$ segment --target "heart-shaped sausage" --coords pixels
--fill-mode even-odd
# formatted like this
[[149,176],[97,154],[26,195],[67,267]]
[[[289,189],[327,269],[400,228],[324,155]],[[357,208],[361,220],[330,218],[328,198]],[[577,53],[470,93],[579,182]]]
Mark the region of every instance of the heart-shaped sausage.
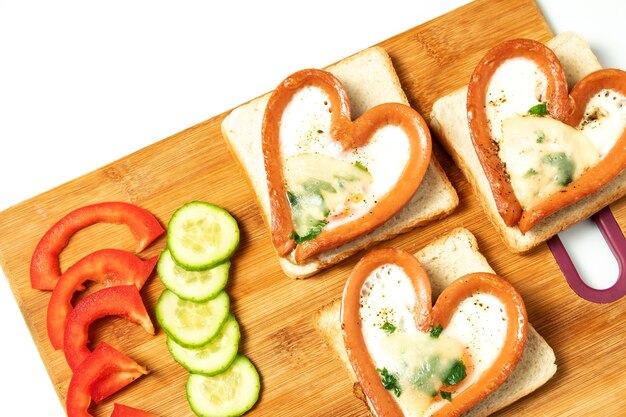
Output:
[[[591,194],[608,183],[626,168],[626,129],[624,129],[610,150],[598,164],[588,169],[583,175],[566,186],[557,193],[550,196],[535,205],[524,211],[518,225],[523,234],[544,218],[552,214],[561,208],[573,203]],[[571,96],[576,104],[573,113],[565,119],[565,123],[575,127],[580,126],[584,119],[587,105],[593,97],[600,93],[607,94],[606,90],[617,92],[626,98],[626,72],[615,69],[604,69],[592,73],[580,80],[572,89]]]
[[[393,249],[379,249],[370,252],[355,266],[344,288],[341,316],[344,342],[348,357],[371,407],[377,417],[409,415],[432,416],[458,416],[492,392],[506,380],[520,359],[527,339],[527,318],[522,298],[508,282],[496,275],[487,273],[473,273],[457,279],[444,290],[432,308],[429,278],[416,258],[408,253]],[[453,363],[451,372],[445,370],[445,363]],[[449,373],[447,377],[437,377],[437,372]]]
[[[523,234],[541,220],[563,207],[573,203],[590,194],[607,183],[626,167],[626,156],[622,151],[626,145],[626,133],[622,133],[609,154],[601,161],[559,191],[548,196],[539,202],[523,209],[512,187],[509,174],[499,156],[499,142],[498,137],[503,117],[491,120],[487,110],[504,102],[496,102],[488,93],[492,81],[498,69],[508,62],[518,59],[528,60],[537,66],[537,71],[543,75],[543,80],[535,86],[536,101],[546,103],[547,113],[554,119],[575,127],[579,125],[591,97],[603,90],[611,90],[626,95],[626,73],[618,70],[601,70],[582,79],[574,88],[571,98],[568,94],[566,78],[560,62],[554,52],[541,43],[527,39],[518,39],[504,42],[489,51],[477,66],[468,85],[467,110],[470,133],[477,155],[490,184],[495,203],[499,213],[506,225],[512,227],[517,225]],[[518,114],[525,114],[529,107],[518,109]],[[516,87],[517,80],[509,80],[509,86]]]
[[[270,201],[272,239],[279,256],[285,256],[294,251],[294,261],[299,262],[350,241],[376,228],[393,216],[409,201],[419,186],[426,171],[431,156],[431,140],[429,131],[423,118],[409,106],[397,103],[387,103],[374,107],[352,122],[347,94],[338,79],[328,72],[308,68],[291,75],[278,86],[269,99],[264,115],[262,129],[263,151]],[[371,198],[369,202],[360,188],[336,204],[344,208],[343,212],[327,210],[324,193],[342,194],[339,190],[354,177],[354,166],[375,181],[377,173],[370,167],[364,167],[353,157],[372,143],[379,130],[390,126],[403,132],[400,136],[383,137],[387,142],[380,140],[376,157],[381,179],[388,174],[384,171],[397,172],[383,191]],[[307,104],[322,109],[328,120],[320,124],[320,120],[298,120],[294,122],[306,126],[298,137],[282,138],[281,129],[289,124],[284,115],[289,113],[290,103],[309,100]],[[296,206],[311,196],[322,205],[321,214],[311,228],[313,232],[304,239],[295,234],[294,211]],[[288,185],[295,171],[312,171],[301,168],[312,160],[317,161],[319,173],[327,178],[336,178],[338,182],[331,184],[318,178],[304,178],[304,188],[314,186],[316,191],[300,199]],[[329,156],[310,143],[322,139],[335,153]],[[320,98],[317,102],[297,95],[307,89],[317,91]],[[288,174],[286,149],[290,149],[292,160],[299,161]],[[354,218],[344,214],[357,206],[365,211]],[[403,164],[393,153],[388,156],[392,149],[404,149],[395,153],[407,161]],[[296,149],[311,148],[299,155]],[[299,210],[309,213],[311,209],[304,207]]]

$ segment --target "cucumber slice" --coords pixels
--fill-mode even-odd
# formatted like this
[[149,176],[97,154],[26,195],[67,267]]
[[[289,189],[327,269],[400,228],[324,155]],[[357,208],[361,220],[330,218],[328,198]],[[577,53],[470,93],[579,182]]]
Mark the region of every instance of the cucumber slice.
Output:
[[226,261],[210,269],[199,271],[190,271],[183,268],[174,262],[169,250],[165,248],[160,257],[157,266],[157,272],[161,281],[165,287],[171,291],[181,299],[198,302],[202,302],[215,297],[226,285],[228,278],[230,262]]
[[244,355],[238,355],[232,365],[224,372],[214,376],[205,376],[197,374],[190,374],[186,386],[187,398],[193,412],[200,417],[231,417],[240,416],[252,408],[258,399],[260,388],[260,380],[258,372],[252,363]]
[[155,310],[157,320],[167,335],[176,341],[179,345],[190,348],[203,346],[216,337],[229,316],[229,297],[223,290],[213,299],[200,303],[180,299],[173,293],[166,289],[162,293],[157,302]]
[[235,250],[239,242],[239,229],[236,221],[227,211],[220,207],[206,202],[192,201],[177,209],[169,221],[167,245],[175,262],[187,270],[203,270],[208,269],[228,259]]
[[167,337],[167,345],[170,352],[174,359],[186,369],[190,372],[210,376],[215,375],[224,371],[232,364],[236,357],[238,349],[240,337],[240,333],[239,326],[234,316],[231,314],[219,333],[212,341],[205,345],[194,349],[186,348],[178,344],[171,338]]

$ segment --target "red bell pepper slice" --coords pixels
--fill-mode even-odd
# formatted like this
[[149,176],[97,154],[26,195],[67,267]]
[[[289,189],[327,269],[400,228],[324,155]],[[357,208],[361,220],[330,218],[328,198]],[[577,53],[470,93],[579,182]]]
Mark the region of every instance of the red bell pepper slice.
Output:
[[155,415],[138,409],[117,403],[114,403],[113,413],[112,411],[111,417],[156,417]]
[[95,381],[90,390],[91,399],[96,403],[98,403],[109,397],[128,385],[141,376],[145,374],[136,369],[129,369],[125,370],[122,370],[105,375]]
[[90,390],[96,382],[109,375],[121,372],[134,370],[140,375],[144,375],[149,372],[125,355],[104,342],[101,342],[96,348],[75,371],[70,381],[66,403],[66,410],[69,417],[91,417],[87,410],[91,402]]
[[68,317],[64,335],[64,351],[66,359],[71,369],[75,371],[85,359],[89,356],[90,352],[86,345],[88,341],[88,328],[93,321],[109,315],[118,315],[126,318],[140,325],[150,334],[154,334],[154,327],[149,317],[138,290],[134,285],[121,285],[102,289],[86,297],[78,303]]
[[117,249],[104,249],[92,253],[84,257],[65,271],[56,284],[48,305],[47,318],[47,332],[53,347],[58,350],[63,348],[63,335],[68,316],[72,310],[71,300],[74,293],[86,280],[102,283],[106,287],[117,285],[133,285],[140,290],[152,272],[158,259],[158,255],[145,261],[130,252]]
[[81,207],[69,213],[52,226],[44,235],[37,245],[31,259],[30,274],[32,288],[42,290],[53,290],[55,285],[61,274],[58,257],[69,242],[71,237],[78,231],[88,226],[101,222],[127,225],[138,243],[137,252],[140,252],[164,232],[163,228],[156,218],[148,211],[133,204],[122,202],[105,202]]

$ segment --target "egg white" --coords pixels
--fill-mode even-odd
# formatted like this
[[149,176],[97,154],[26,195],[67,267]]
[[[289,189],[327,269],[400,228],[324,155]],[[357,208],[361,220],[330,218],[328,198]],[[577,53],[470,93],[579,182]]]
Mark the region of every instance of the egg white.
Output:
[[[366,280],[361,291],[360,306],[360,315],[365,345],[377,368],[386,367],[392,369],[397,366],[397,359],[390,357],[389,335],[380,327],[387,322],[397,326],[395,334],[403,334],[413,341],[427,342],[425,347],[419,346],[415,347],[415,351],[423,350],[426,354],[433,353],[434,348],[441,356],[449,356],[451,351],[458,355],[457,344],[471,357],[473,369],[453,392],[453,398],[472,384],[492,365],[504,345],[508,323],[505,305],[496,297],[486,293],[477,293],[463,301],[453,314],[449,324],[444,329],[440,337],[442,344],[433,347],[429,333],[422,333],[417,330],[413,313],[415,306],[415,293],[409,278],[401,267],[391,264],[386,264],[374,270]],[[404,387],[402,395],[396,399],[405,416],[418,417],[428,417],[446,404],[448,400],[430,401],[422,405],[410,395],[410,390]]]
[[368,144],[358,149],[344,150],[339,143],[331,137],[330,130],[332,109],[328,95],[319,87],[308,86],[295,93],[284,110],[280,124],[280,149],[282,160],[303,153],[320,153],[352,163],[358,162],[365,166],[372,176],[373,181],[366,190],[365,203],[360,205],[358,211],[342,218],[332,220],[324,229],[329,230],[368,214],[376,203],[396,185],[408,161],[410,147],[409,140],[403,129],[398,126],[390,125],[379,128],[373,135]]
[[547,79],[533,60],[519,57],[506,60],[495,71],[488,86],[486,101],[486,113],[492,138],[498,143],[502,137],[502,122],[509,117],[527,114],[530,108],[546,100]]
[[616,142],[626,127],[626,97],[620,93],[612,90],[604,89],[590,99],[585,109],[583,118],[577,127],[582,133],[590,139],[599,152],[601,158],[604,158]]
[[[597,164],[612,148],[626,127],[626,96],[611,90],[603,90],[594,96],[586,106],[584,118],[577,128],[583,135],[578,135],[572,128],[559,121],[560,128],[550,127],[549,143],[537,144],[533,136],[523,137],[511,128],[508,134],[504,127],[506,123],[520,116],[526,116],[531,107],[546,101],[547,79],[532,60],[520,57],[506,60],[494,73],[487,89],[486,111],[489,129],[492,137],[499,147],[499,155],[511,180],[512,187],[523,208],[527,208],[565,187],[556,180],[556,170],[539,162],[548,153],[564,152],[573,163],[574,169],[573,181],[577,179],[589,168]],[[531,116],[524,121],[533,124]],[[585,142],[589,142],[597,149],[595,151]],[[531,167],[535,174],[527,175]],[[512,132],[510,139],[505,136]],[[540,119],[549,119],[548,115]]]

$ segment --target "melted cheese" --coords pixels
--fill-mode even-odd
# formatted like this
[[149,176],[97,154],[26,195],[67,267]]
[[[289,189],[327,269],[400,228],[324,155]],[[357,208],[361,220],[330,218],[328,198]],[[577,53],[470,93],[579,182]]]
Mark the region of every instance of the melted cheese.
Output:
[[548,117],[525,116],[510,118],[504,121],[502,129],[503,135],[500,145],[499,156],[504,163],[516,196],[524,209],[528,208],[544,198],[558,191],[570,182],[577,179],[590,167],[596,164],[599,159],[599,153],[591,141],[578,130]]
[[320,222],[349,215],[356,215],[369,206],[365,198],[366,191],[372,182],[372,177],[366,169],[342,160],[330,157],[323,154],[300,154],[286,159],[283,165],[295,232],[300,236],[306,236],[314,230],[318,230]]
[[584,116],[577,128],[591,140],[598,150],[603,159],[613,146],[626,127],[626,97],[620,93],[610,90],[600,90],[600,92],[590,99],[585,109]]
[[[457,340],[443,335],[438,338],[431,337],[428,333],[414,332],[409,334],[405,333],[395,332],[387,336],[386,340],[381,347],[382,355],[378,367],[386,369],[398,375],[402,393],[397,399],[406,417],[421,417],[432,414],[428,411],[433,405],[433,394],[428,389],[435,393],[442,389],[449,391],[437,377],[424,378],[424,372],[437,367],[444,369],[450,369],[454,363],[462,358],[464,347]],[[436,409],[445,404],[445,401],[434,401]]]
[[[467,376],[452,392],[452,399],[476,380],[493,362],[502,348],[506,336],[507,322],[503,303],[495,297],[484,293],[478,293],[462,302],[438,339],[417,330],[413,314],[415,303],[414,290],[408,277],[401,268],[395,265],[383,265],[372,272],[365,282],[361,291],[360,315],[365,343],[377,369],[385,369],[397,376],[402,391],[399,397],[394,396],[405,416],[418,417],[428,417],[446,404],[448,400],[434,400],[432,394],[424,389],[424,380],[419,378],[420,370],[430,366],[448,367],[466,354],[470,356],[472,369]],[[428,388],[436,391],[440,389],[451,390],[443,386],[441,380],[434,378]],[[386,322],[396,326],[396,331],[390,333],[381,328]]]
[[330,135],[331,111],[329,98],[323,90],[317,87],[308,86],[295,93],[283,112],[280,128],[280,149],[283,160],[304,154],[321,154],[340,160],[363,165],[371,175],[372,181],[365,188],[362,203],[355,206],[353,210],[341,216],[330,217],[324,230],[330,230],[340,225],[366,215],[376,203],[380,199],[394,187],[408,162],[410,145],[408,137],[400,127],[391,125],[380,128],[373,135],[368,144],[358,149],[345,150]]
[[486,113],[491,136],[499,147],[499,156],[504,163],[517,199],[525,210],[544,198],[560,190],[570,182],[580,177],[585,171],[607,155],[626,128],[626,97],[618,92],[605,89],[592,97],[586,107],[583,119],[576,129],[547,117],[525,117],[531,107],[546,101],[547,79],[534,61],[524,58],[513,58],[506,61],[496,69],[487,88]]
[[531,107],[544,101],[546,96],[547,80],[545,76],[534,61],[524,58],[513,58],[506,61],[496,69],[491,79],[487,91],[486,104],[486,113],[492,138],[498,143],[502,137],[501,123],[506,119],[518,115],[525,115]]
[[447,327],[442,331],[442,337],[448,337],[463,341],[472,362],[473,370],[461,384],[459,391],[476,381],[480,375],[490,367],[497,357],[503,346],[505,341],[508,324],[504,305],[501,300],[494,296],[486,293],[478,293],[462,301]]

